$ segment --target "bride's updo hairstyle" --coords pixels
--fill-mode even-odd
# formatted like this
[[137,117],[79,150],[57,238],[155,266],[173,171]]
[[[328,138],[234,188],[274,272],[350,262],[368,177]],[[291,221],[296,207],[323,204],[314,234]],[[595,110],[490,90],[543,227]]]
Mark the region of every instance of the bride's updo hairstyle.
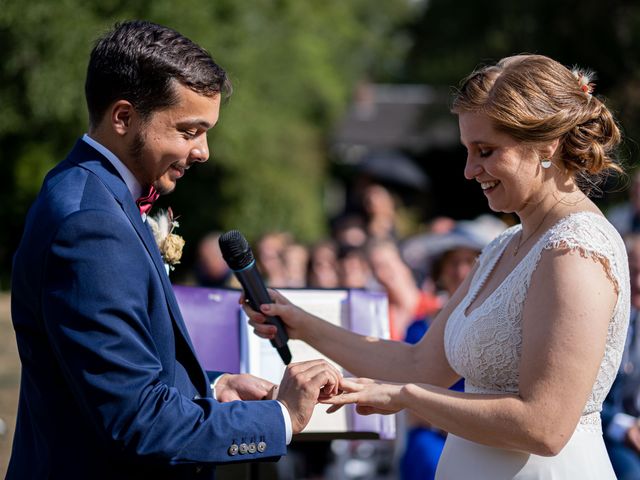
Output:
[[620,131],[611,113],[601,100],[594,96],[590,72],[576,68],[572,70],[543,55],[518,55],[502,59],[496,65],[484,67],[475,71],[464,80],[453,101],[452,112],[456,114],[467,112],[485,114],[494,122],[494,128],[533,148],[538,144],[560,139],[559,149],[554,158],[560,158],[565,168],[572,173],[580,187],[588,193],[594,187],[611,171],[623,172],[612,156],[621,139]]

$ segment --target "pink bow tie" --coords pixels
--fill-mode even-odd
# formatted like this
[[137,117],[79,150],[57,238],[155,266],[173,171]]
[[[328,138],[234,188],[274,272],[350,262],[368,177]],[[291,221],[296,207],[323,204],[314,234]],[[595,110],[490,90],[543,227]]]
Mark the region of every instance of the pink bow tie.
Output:
[[160,195],[153,186],[150,186],[148,192],[144,195],[140,196],[136,201],[136,204],[138,207],[141,215],[147,214],[151,209],[154,202],[158,199]]

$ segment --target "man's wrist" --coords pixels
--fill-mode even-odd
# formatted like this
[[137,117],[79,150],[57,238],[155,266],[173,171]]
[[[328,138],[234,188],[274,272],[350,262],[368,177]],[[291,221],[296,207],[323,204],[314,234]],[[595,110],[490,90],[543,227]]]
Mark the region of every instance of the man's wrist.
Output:
[[285,426],[285,433],[286,445],[289,445],[292,439],[292,432],[293,434],[291,416],[287,408],[282,401],[276,400],[282,411],[283,418]]
[[213,398],[217,400],[216,391],[216,387],[219,383],[222,378],[228,376],[228,374],[226,373],[222,373],[224,374],[220,375],[213,380],[210,385],[212,392]]

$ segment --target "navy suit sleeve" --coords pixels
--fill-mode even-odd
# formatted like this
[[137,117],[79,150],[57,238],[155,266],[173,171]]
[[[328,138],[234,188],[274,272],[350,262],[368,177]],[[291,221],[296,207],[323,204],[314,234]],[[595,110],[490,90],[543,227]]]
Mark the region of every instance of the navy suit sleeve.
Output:
[[[67,217],[56,232],[43,271],[43,317],[47,334],[66,381],[80,407],[79,417],[91,423],[110,447],[136,458],[175,464],[202,462],[220,463],[280,456],[286,452],[284,424],[280,407],[275,401],[234,402],[221,404],[211,398],[190,398],[167,379],[166,365],[160,359],[158,336],[163,334],[154,322],[158,302],[151,303],[152,284],[159,284],[156,271],[140,239],[125,217],[96,210],[84,210]],[[230,456],[227,452],[230,443],[263,441],[269,446],[264,453]],[[174,332],[163,332],[170,337]]]

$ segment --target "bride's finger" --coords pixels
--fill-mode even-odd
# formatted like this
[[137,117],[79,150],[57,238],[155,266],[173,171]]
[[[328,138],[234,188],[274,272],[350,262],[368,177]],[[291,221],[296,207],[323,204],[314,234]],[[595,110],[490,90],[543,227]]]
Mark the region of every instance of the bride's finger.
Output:
[[356,405],[356,412],[361,415],[370,415],[375,413],[378,411],[374,408],[369,406]]
[[349,393],[362,391],[365,385],[357,382],[358,379],[346,378],[343,377],[340,381],[339,388],[345,392]]
[[367,385],[376,383],[376,381],[370,378],[362,377],[358,377],[360,378],[353,378],[352,380],[357,383],[363,385]]
[[270,297],[274,302],[275,303],[284,304],[288,304],[289,302],[281,293],[274,289],[270,288],[268,288],[268,293]]
[[275,332],[267,332],[265,333],[259,332],[256,330],[254,330],[254,334],[259,337],[265,339],[270,340],[274,338],[275,338]]
[[322,403],[326,404],[337,405],[342,405],[354,403],[357,403],[359,398],[358,393],[342,393],[344,394],[337,395],[323,400]]
[[265,320],[265,316],[260,312],[255,311],[247,302],[242,302],[241,307],[249,319],[253,321],[264,322]]
[[249,322],[254,329],[254,333],[259,336],[270,339],[274,337],[277,331],[276,327],[272,325],[264,324],[257,324]]

